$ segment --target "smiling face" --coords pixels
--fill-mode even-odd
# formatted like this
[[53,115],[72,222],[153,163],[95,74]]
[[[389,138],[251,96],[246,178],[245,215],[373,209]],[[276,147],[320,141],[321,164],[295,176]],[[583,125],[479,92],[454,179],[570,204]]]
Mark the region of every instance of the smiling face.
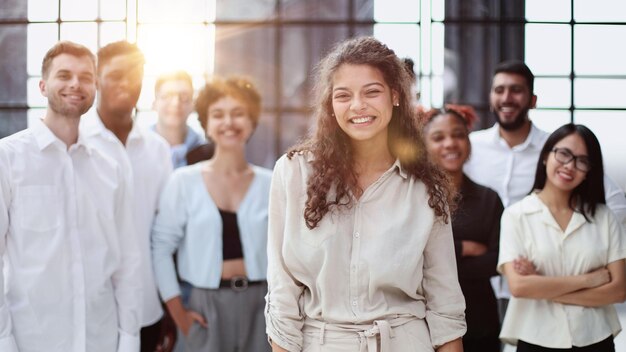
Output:
[[[563,164],[557,160],[555,152],[550,152],[545,159],[547,180],[545,188],[554,188],[560,191],[570,192],[582,183],[586,177],[587,172],[582,171],[575,167],[576,162],[573,158],[570,162]],[[588,152],[587,147],[582,137],[578,133],[573,133],[565,137],[555,144],[554,149],[565,150],[569,151],[573,156],[588,158]]]
[[40,81],[39,85],[42,95],[48,99],[48,109],[56,115],[77,118],[87,112],[92,105],[94,100],[96,87],[95,82],[95,68],[92,60],[87,56],[75,56],[68,54],[61,54],[53,59],[46,77]]
[[245,104],[239,100],[231,96],[224,96],[208,107],[207,123],[206,131],[207,135],[215,144],[219,148],[243,148],[250,137],[254,129],[253,123],[249,115],[248,110]]
[[387,129],[392,116],[394,100],[394,94],[384,80],[382,73],[377,69],[368,65],[362,65],[342,64],[333,75],[332,96],[332,108],[339,127],[346,133],[353,142],[368,142],[380,144],[385,147],[387,146]]
[[501,72],[497,74],[493,77],[492,86],[490,93],[490,107],[496,118],[501,128],[505,130],[513,131],[522,127],[528,120],[528,113],[529,109],[534,108],[536,103],[536,96],[531,94],[528,84],[523,76],[518,74]]
[[143,75],[143,62],[138,61],[133,55],[122,54],[113,57],[99,69],[98,80],[98,111],[110,111],[115,114],[127,114],[131,112],[137,103],[141,92]]
[[447,172],[452,174],[462,172],[463,165],[469,156],[470,150],[470,145],[467,128],[460,118],[449,113],[434,117],[425,128],[425,135],[427,151],[431,160],[442,168]]
[[171,80],[162,83],[155,95],[155,100],[153,106],[157,113],[159,124],[165,127],[176,128],[180,127],[186,124],[187,119],[193,110],[193,87],[187,82],[183,80]]

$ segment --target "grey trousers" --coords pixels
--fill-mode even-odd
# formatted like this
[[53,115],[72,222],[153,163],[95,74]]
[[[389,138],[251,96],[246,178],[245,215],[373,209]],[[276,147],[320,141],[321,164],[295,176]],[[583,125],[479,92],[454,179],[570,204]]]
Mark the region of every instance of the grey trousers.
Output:
[[210,289],[192,288],[188,308],[199,313],[206,319],[209,327],[205,328],[195,322],[184,341],[188,352],[265,352],[271,350],[265,330],[265,323],[264,312],[265,302],[264,297],[267,291],[267,284],[249,286],[245,291],[235,291],[230,288]]

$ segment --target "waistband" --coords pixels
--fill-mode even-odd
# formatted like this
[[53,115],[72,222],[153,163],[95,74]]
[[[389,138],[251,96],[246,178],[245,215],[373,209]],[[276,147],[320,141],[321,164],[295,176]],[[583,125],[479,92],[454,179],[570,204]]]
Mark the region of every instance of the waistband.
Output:
[[[354,333],[358,335],[360,339],[360,347],[359,351],[364,352],[391,352],[391,346],[390,339],[394,337],[393,328],[403,325],[411,321],[420,319],[412,315],[400,315],[391,318],[376,320],[371,324],[338,324],[325,322],[306,317],[304,323],[304,327],[308,330],[319,330],[320,337],[320,344],[324,345],[324,336],[326,331],[333,331],[349,333]],[[378,348],[377,339],[380,335],[380,351]]]
[[246,290],[249,286],[266,284],[266,280],[252,281],[248,280],[248,278],[243,276],[237,276],[230,279],[220,281],[219,288],[230,288],[235,291],[242,291]]

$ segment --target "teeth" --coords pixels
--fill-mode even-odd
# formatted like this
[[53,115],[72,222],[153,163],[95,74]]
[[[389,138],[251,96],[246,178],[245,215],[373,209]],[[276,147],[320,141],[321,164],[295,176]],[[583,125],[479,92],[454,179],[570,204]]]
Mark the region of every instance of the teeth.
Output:
[[352,118],[350,121],[355,124],[360,124],[368,122],[372,120],[373,119],[369,116],[362,116],[364,117],[360,117]]
[[461,156],[460,155],[459,153],[451,153],[449,154],[445,154],[442,158],[447,160],[450,159],[457,159]]

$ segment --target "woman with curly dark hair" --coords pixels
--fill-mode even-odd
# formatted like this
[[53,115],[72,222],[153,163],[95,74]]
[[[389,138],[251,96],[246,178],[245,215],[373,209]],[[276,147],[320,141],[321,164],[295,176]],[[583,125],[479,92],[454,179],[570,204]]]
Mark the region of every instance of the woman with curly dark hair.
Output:
[[391,49],[374,38],[362,37],[340,43],[319,65],[316,92],[316,132],[278,161],[273,175],[270,196],[268,254],[268,289],[266,312],[267,329],[274,351],[328,350],[337,351],[462,351],[460,337],[465,333],[464,302],[457,278],[448,208],[450,193],[445,175],[428,162],[413,111],[410,94],[410,78],[402,62]]

